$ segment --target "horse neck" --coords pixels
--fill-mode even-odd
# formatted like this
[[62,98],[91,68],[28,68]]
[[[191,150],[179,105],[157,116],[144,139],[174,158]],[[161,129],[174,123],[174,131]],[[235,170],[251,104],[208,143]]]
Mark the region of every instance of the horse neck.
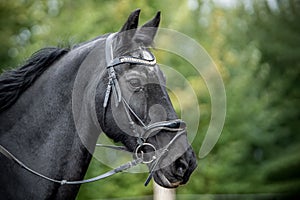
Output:
[[[85,173],[89,164],[91,156],[82,143],[80,138],[77,134],[72,112],[72,94],[74,82],[79,68],[86,56],[93,47],[93,45],[84,45],[88,47],[77,47],[51,66],[22,94],[14,105],[0,115],[0,120],[1,124],[0,131],[0,138],[1,144],[14,154],[18,158],[38,172],[45,174],[55,179],[78,180],[83,179]],[[25,183],[29,188],[33,188],[40,187],[40,194],[46,194],[50,192],[45,190],[50,186],[57,191],[51,193],[64,198],[73,197],[77,192],[79,187],[71,187],[64,189],[52,183],[42,180],[38,177],[30,177],[29,179],[25,176],[26,181],[19,177],[20,181]],[[37,186],[35,182],[43,183]],[[45,198],[45,196],[40,197]]]

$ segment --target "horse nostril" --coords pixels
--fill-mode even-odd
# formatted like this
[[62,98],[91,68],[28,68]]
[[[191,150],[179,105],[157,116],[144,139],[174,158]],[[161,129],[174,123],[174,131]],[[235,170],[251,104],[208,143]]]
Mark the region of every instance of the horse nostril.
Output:
[[176,175],[179,177],[183,178],[185,173],[187,170],[187,164],[183,161],[178,161],[177,164]]
[[179,177],[183,177],[185,172],[186,171],[182,168],[184,167],[180,167],[178,168],[177,169],[177,174]]

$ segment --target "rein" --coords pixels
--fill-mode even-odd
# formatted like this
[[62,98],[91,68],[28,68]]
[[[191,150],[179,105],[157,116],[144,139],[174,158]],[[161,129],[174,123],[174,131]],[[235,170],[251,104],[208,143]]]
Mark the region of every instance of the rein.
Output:
[[[156,59],[151,53],[149,58],[137,58],[129,56],[123,56],[116,58],[113,57],[112,41],[115,34],[115,32],[107,37],[105,49],[106,55],[107,69],[109,77],[103,105],[106,110],[111,93],[114,95],[116,108],[122,102],[128,121],[130,128],[137,138],[137,146],[134,152],[134,159],[116,168],[98,176],[88,179],[75,181],[65,180],[58,180],[51,178],[36,171],[26,165],[4,147],[0,144],[0,153],[12,160],[25,169],[35,175],[49,181],[63,185],[71,185],[87,183],[97,181],[106,178],[115,174],[131,168],[139,164],[150,164],[149,174],[144,184],[146,186],[148,185],[160,161],[169,150],[169,148],[181,135],[185,133],[185,126],[183,120],[176,119],[174,120],[157,122],[152,124],[146,125],[143,122],[133,110],[127,102],[121,95],[121,91],[114,68],[114,67],[124,63],[146,65],[153,68],[156,64]],[[165,130],[173,132],[177,132],[170,142],[164,148],[157,150],[153,144],[146,142],[148,138],[153,136],[161,130]],[[96,144],[97,147],[102,147],[129,152],[126,147],[120,146],[113,146],[101,144]],[[149,158],[145,158],[145,154],[142,149],[143,147],[147,147],[153,150],[154,154]],[[131,114],[143,127],[142,131],[138,131],[132,118]],[[184,125],[182,128],[181,125]]]
[[71,185],[80,184],[92,182],[103,179],[110,176],[123,171],[137,165],[138,164],[142,163],[142,159],[140,158],[133,160],[118,167],[101,175],[97,176],[96,177],[84,180],[76,181],[63,180],[59,180],[53,179],[38,172],[29,167],[17,158],[5,148],[1,145],[0,146],[0,152],[8,158],[14,161],[18,164],[23,168],[35,175],[42,178],[52,182],[61,184],[62,185],[66,185],[64,184]]

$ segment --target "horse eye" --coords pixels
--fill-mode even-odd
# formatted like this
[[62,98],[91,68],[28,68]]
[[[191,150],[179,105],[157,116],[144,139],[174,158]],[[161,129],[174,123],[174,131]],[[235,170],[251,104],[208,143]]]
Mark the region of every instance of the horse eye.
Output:
[[142,86],[142,84],[140,80],[136,78],[132,78],[134,79],[130,79],[129,82],[130,86],[134,88],[138,88]]

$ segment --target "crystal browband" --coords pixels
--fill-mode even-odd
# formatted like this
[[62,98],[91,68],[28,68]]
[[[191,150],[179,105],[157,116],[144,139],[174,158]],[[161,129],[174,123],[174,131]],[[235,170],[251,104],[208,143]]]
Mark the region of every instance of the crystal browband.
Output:
[[146,65],[150,65],[152,66],[156,64],[156,60],[154,56],[153,56],[151,60],[141,59],[128,56],[123,56],[116,58],[111,61],[111,63],[106,67],[108,68],[119,65],[119,64],[128,63],[137,64]]

